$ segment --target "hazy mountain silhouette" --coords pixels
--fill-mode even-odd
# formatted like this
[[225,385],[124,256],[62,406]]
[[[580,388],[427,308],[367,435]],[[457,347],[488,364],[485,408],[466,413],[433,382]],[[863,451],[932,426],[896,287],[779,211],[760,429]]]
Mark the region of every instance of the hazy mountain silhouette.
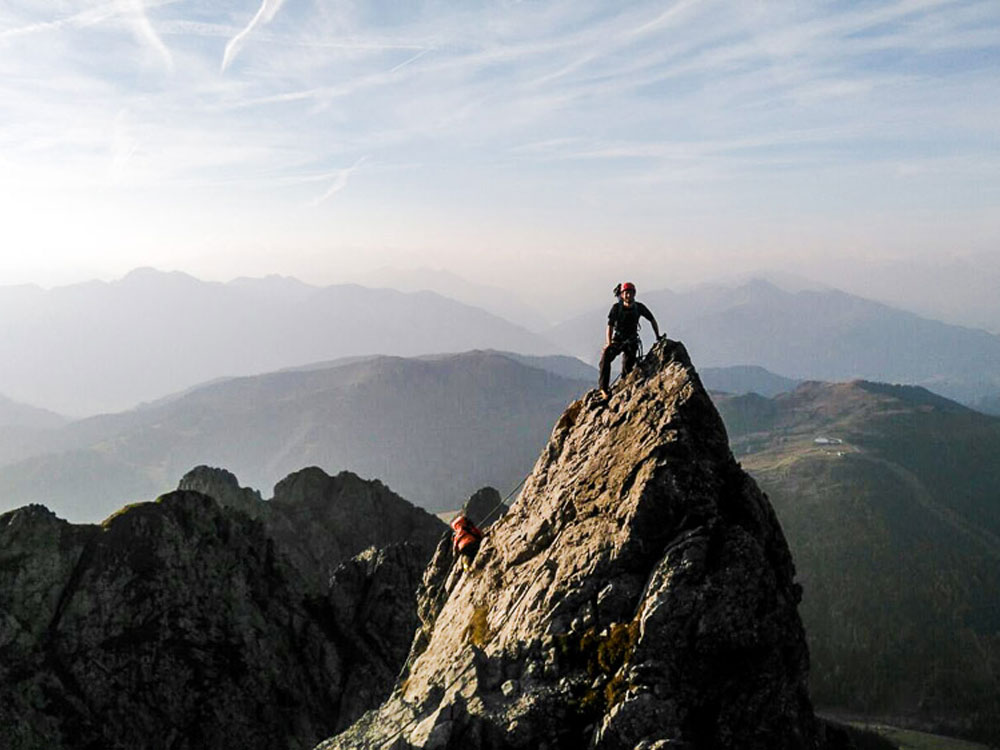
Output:
[[537,335],[482,310],[429,292],[408,293],[350,285],[317,288],[288,278],[242,279],[227,284],[204,282],[184,274],[140,269],[113,283],[92,282],[48,290],[31,287],[0,287],[0,313],[6,323],[0,331],[0,391],[18,400],[77,415],[119,410],[216,377],[254,374],[342,356],[382,354],[407,356],[487,347],[533,354],[553,354],[559,350]]
[[425,268],[405,269],[384,267],[359,277],[357,282],[369,287],[383,287],[405,292],[430,291],[466,304],[481,308],[493,314],[536,332],[547,328],[559,317],[525,303],[517,294],[506,289],[471,282],[447,270]]
[[1000,392],[991,396],[984,396],[972,402],[970,405],[974,408],[983,413],[998,416],[1000,416]]
[[[478,488],[488,484],[507,492],[528,472],[556,417],[570,400],[592,386],[593,380],[570,379],[494,351],[417,359],[374,356],[322,369],[307,369],[220,381],[140,409],[79,420],[33,444],[33,456],[0,467],[0,509],[37,501],[74,521],[100,519],[125,503],[155,496],[175,486],[178,478],[192,466],[203,464],[227,467],[253,486],[267,489],[288,473],[312,464],[334,473],[346,468],[368,478],[378,478],[415,504],[430,508],[454,508]],[[551,364],[562,361],[543,358],[533,361]]]
[[[597,369],[574,357],[559,355],[545,355],[535,356],[491,349],[475,350],[465,353],[497,354],[533,368],[539,369],[572,379],[587,380],[597,378]],[[382,355],[366,356],[359,356],[340,358],[333,360],[308,364],[283,370],[299,372],[337,367],[369,360],[377,359]],[[434,361],[453,357],[454,353],[420,355],[411,359]],[[165,398],[174,399],[178,395],[173,395]]]
[[68,423],[69,419],[50,411],[17,402],[0,395],[0,464],[25,458],[36,452],[36,444],[43,443],[52,433]]
[[[701,368],[741,365],[757,365],[796,379],[847,380],[858,378],[923,385],[939,393],[964,402],[1000,391],[1000,337],[980,330],[944,324],[873,301],[832,290],[804,290],[792,294],[761,280],[735,287],[703,286],[681,294],[666,290],[639,293],[639,297],[656,315],[661,331],[684,341]],[[549,330],[548,335],[588,362],[598,361],[608,309],[613,301],[609,296],[606,304]],[[651,336],[648,324],[643,324],[647,345]]]
[[62,426],[68,422],[67,418],[48,410],[20,403],[0,395],[0,428],[19,427],[37,429],[50,429]]
[[734,394],[754,393],[769,397],[792,390],[798,385],[799,381],[776,374],[757,366],[733,366],[729,367],[705,368],[700,371],[701,380],[710,391]]
[[757,396],[715,396],[736,456],[770,496],[789,541],[804,590],[801,611],[810,643],[813,696],[818,705],[845,707],[859,712],[906,715],[994,740],[1000,738],[1000,512],[997,490],[1000,485],[1000,422],[920,388],[858,381],[838,384],[810,382],[770,400]]

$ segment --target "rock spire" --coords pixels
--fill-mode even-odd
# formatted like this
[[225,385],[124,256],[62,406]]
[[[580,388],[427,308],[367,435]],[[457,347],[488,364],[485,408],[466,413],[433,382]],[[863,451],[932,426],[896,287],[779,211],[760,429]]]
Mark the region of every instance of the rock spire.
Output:
[[820,734],[807,693],[808,653],[797,609],[800,593],[787,545],[768,500],[732,457],[722,422],[681,344],[663,339],[628,377],[619,382],[607,404],[592,393],[570,405],[558,422],[516,504],[491,528],[469,572],[454,564],[450,544],[443,540],[424,576],[417,608],[421,622],[403,673],[388,701],[344,732],[320,745],[320,749],[524,750],[652,750],[660,748],[795,750],[820,746]]

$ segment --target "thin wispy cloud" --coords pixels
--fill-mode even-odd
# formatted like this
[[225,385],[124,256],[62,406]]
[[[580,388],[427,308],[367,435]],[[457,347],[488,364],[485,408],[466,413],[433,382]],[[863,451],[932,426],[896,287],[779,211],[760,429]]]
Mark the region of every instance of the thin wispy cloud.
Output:
[[64,28],[83,27],[98,23],[114,16],[119,12],[119,4],[118,0],[113,1],[89,8],[55,19],[24,23],[0,30],[0,40],[11,39],[18,37],[59,30]]
[[128,120],[129,114],[127,110],[122,110],[115,118],[112,134],[111,153],[111,163],[109,169],[109,178],[114,183],[123,183],[127,181],[128,166],[139,146],[137,139],[132,134]]
[[430,49],[422,49],[414,55],[408,58],[402,62],[396,65],[389,70],[389,73],[395,73],[403,68],[412,64],[430,52]]
[[369,156],[363,156],[356,161],[352,166],[335,171],[332,175],[328,175],[326,179],[332,178],[330,184],[324,193],[306,204],[310,207],[318,206],[346,188],[351,175],[368,160]]
[[226,45],[220,70],[225,71],[231,64],[245,44],[247,38],[260,26],[271,22],[283,4],[285,0],[263,0],[261,6],[246,27],[233,37]]
[[[546,225],[550,234],[580,232],[573,206],[600,205],[609,227],[617,216],[633,216],[632,205],[672,206],[690,192],[727,206],[802,201],[815,214],[879,206],[928,211],[938,202],[958,205],[954,196],[996,195],[1000,178],[968,165],[996,164],[1000,43],[1000,9],[995,0],[894,0],[865,4],[732,3],[721,0],[676,0],[610,4],[597,0],[557,0],[541,3],[287,3],[282,0],[243,0],[218,6],[169,0],[61,0],[54,4],[19,1],[0,9],[1,193],[15,195],[26,180],[43,191],[79,191],[78,202],[102,191],[155,192],[160,199],[184,205],[201,188],[197,209],[243,210],[234,197],[258,196],[273,214],[272,228],[302,209],[335,200],[363,172],[365,191],[351,192],[352,216],[408,215],[421,236],[476,236],[472,215],[508,227]],[[331,228],[320,223],[333,211],[308,211],[314,226],[296,227],[306,245],[336,241],[407,244],[356,217]],[[641,216],[651,237],[670,230],[670,212],[649,210]],[[373,194],[386,203],[362,210]],[[250,228],[253,217],[231,225]]]
[[173,68],[173,59],[169,50],[154,28],[148,17],[144,0],[119,0],[118,5],[121,13],[128,18],[134,34],[138,40],[152,50],[155,55],[159,57],[168,70]]

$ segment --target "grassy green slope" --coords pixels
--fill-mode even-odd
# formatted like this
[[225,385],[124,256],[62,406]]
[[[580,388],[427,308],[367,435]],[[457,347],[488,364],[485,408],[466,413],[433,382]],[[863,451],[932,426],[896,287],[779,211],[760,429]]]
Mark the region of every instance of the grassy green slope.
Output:
[[[804,591],[802,609],[813,660],[812,690],[817,704],[909,716],[982,737],[1000,738],[1000,543],[997,538],[1000,477],[993,456],[1000,455],[1000,422],[918,389],[860,383],[842,384],[809,383],[774,399],[718,397],[718,403],[730,430],[734,451],[770,496],[792,548]],[[843,441],[818,445],[817,437]]]

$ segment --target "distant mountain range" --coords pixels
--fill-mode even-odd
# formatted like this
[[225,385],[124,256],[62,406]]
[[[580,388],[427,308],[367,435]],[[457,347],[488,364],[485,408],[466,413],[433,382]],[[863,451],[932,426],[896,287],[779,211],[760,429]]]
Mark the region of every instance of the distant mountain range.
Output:
[[[640,290],[639,297],[657,318],[661,331],[685,343],[700,368],[755,365],[797,380],[814,379],[833,381],[861,379],[921,385],[963,403],[1000,393],[1000,337],[980,330],[944,324],[876,302],[833,290],[807,290],[791,293],[765,281],[754,281],[737,287],[705,286],[683,293]],[[606,305],[550,329],[546,334],[586,361],[593,363],[599,358],[608,309],[613,301],[609,298]],[[642,323],[648,346],[651,334],[648,323]]]
[[742,394],[753,393],[769,397],[793,390],[801,382],[771,372],[762,367],[752,366],[732,366],[730,367],[710,367],[700,370],[700,377],[707,388],[711,391],[738,395]]
[[[32,416],[42,427],[5,427],[0,434],[0,510],[38,501],[75,521],[97,521],[124,503],[153,497],[173,487],[184,472],[199,463],[230,467],[254,486],[267,490],[281,477],[311,463],[334,471],[347,469],[382,480],[409,499],[430,509],[457,508],[468,494],[486,483],[509,489],[528,471],[554,420],[569,401],[596,385],[596,370],[573,357],[539,357],[495,351],[476,351],[411,358],[353,357],[262,375],[213,381],[118,414],[104,415],[71,422],[42,411],[11,406],[11,413]],[[708,368],[702,376],[707,388],[733,393],[790,391],[794,382],[758,368]]]
[[408,356],[489,348],[532,354],[551,354],[560,351],[540,336],[485,311],[427,291],[410,293],[348,285],[319,288],[288,278],[242,279],[226,284],[204,282],[184,274],[140,269],[113,283],[92,282],[45,291],[36,287],[0,287],[0,360],[0,392],[11,398],[77,416],[125,409],[216,377],[250,375],[343,356],[380,354]]
[[790,544],[804,591],[801,611],[810,643],[813,698],[817,705],[846,708],[862,713],[906,716],[996,741],[1000,736],[1000,494],[1000,419],[983,415],[921,388],[859,381],[847,383],[808,382],[772,399],[754,395],[714,397],[726,423],[734,453],[771,498]]
[[[411,357],[432,353],[492,349],[531,355],[574,354],[592,365],[599,360],[610,297],[587,313],[551,328],[540,314],[494,287],[476,286],[444,272],[381,273],[368,278],[369,283],[400,285],[404,290],[348,285],[317,287],[287,277],[241,278],[225,284],[200,281],[184,274],[139,269],[112,283],[92,282],[44,291],[36,287],[0,287],[0,313],[6,323],[0,331],[0,394],[75,417],[124,410],[217,378],[249,375],[375,354]],[[760,367],[793,381],[866,379],[922,385],[951,398],[987,409],[1000,394],[1000,336],[931,320],[866,299],[827,289],[784,290],[763,280],[734,286],[708,285],[680,293],[667,290],[641,292],[640,299],[652,309],[665,333],[685,342],[703,373],[709,368]],[[757,381],[768,394],[784,385]],[[647,346],[651,331],[644,325]]]
[[422,268],[410,269],[401,269],[385,267],[359,277],[356,281],[367,287],[392,289],[404,292],[430,291],[465,304],[481,308],[497,316],[536,332],[546,329],[560,318],[549,319],[550,315],[547,311],[530,305],[521,300],[518,294],[498,287],[472,283],[448,270]]
[[454,508],[479,487],[490,484],[508,493],[531,468],[557,417],[568,403],[594,384],[552,372],[578,367],[566,358],[510,356],[492,351],[421,358],[367,357],[336,365],[219,381],[139,409],[81,420],[36,436],[33,442],[0,440],[0,511],[37,501],[73,521],[99,520],[127,502],[151,498],[175,486],[179,477],[196,464],[228,467],[253,487],[268,489],[280,478],[305,466],[316,465],[332,473],[348,469],[368,478],[378,478],[412,502],[430,509]]
[[10,428],[15,427],[41,430],[55,428],[66,424],[69,420],[65,417],[44,409],[16,402],[0,394],[0,428]]
[[984,396],[977,399],[970,404],[974,408],[986,414],[1000,416],[1000,393],[990,396]]

